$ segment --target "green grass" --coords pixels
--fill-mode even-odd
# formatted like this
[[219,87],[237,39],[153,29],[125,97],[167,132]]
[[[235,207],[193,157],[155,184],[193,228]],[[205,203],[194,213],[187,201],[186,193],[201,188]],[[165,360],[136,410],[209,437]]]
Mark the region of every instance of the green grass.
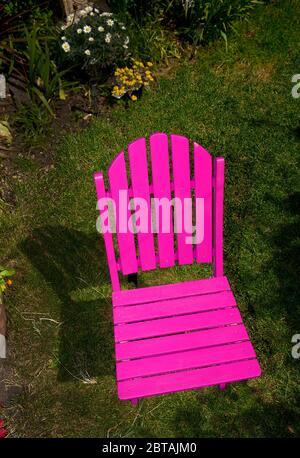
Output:
[[[55,169],[45,175],[25,165],[27,177],[23,184],[16,184],[18,206],[11,214],[4,208],[1,220],[1,264],[12,263],[17,271],[14,284],[6,299],[9,318],[9,342],[15,366],[15,379],[26,387],[25,393],[2,412],[9,418],[12,436],[207,437],[271,437],[300,435],[300,361],[291,357],[291,337],[300,331],[299,288],[299,188],[298,160],[299,150],[300,101],[291,97],[291,76],[299,71],[300,2],[283,0],[257,9],[250,21],[238,26],[239,36],[231,36],[227,54],[221,42],[199,52],[196,61],[184,62],[169,76],[158,80],[156,89],[126,109],[122,106],[116,107],[109,116],[97,119],[84,132],[65,136],[57,153]],[[97,213],[92,173],[100,169],[106,172],[111,159],[132,139],[149,134],[154,131],[181,133],[204,145],[214,155],[224,154],[226,161],[225,221],[225,271],[229,278],[263,370],[262,378],[232,385],[223,393],[215,387],[143,400],[137,409],[117,399],[115,386],[110,289],[103,244],[95,229]],[[208,271],[199,266],[142,276],[143,284],[199,277]]]

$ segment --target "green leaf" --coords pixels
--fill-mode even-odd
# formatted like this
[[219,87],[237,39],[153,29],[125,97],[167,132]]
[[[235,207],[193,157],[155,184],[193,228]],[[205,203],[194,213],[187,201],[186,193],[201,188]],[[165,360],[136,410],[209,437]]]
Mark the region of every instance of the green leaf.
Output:
[[226,50],[227,52],[228,50],[228,43],[227,36],[225,32],[221,30],[220,33],[225,42]]
[[59,92],[59,96],[60,100],[66,100],[66,95],[64,89],[61,87],[60,86]]
[[34,92],[38,97],[45,107],[49,112],[52,116],[56,116],[55,115],[49,104],[49,103],[46,99],[42,92],[38,89],[36,87],[32,87],[32,92]]
[[6,270],[2,270],[0,273],[1,277],[4,278],[2,277],[7,277],[11,276],[15,274],[15,270],[11,269],[11,270],[4,269]]

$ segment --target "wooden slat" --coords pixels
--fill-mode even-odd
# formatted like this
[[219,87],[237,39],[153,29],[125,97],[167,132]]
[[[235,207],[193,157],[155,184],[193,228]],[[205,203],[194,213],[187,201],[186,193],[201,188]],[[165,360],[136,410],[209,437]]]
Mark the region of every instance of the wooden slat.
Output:
[[178,333],[186,331],[197,330],[216,327],[236,323],[241,323],[242,319],[237,307],[233,308],[227,309],[221,309],[217,311],[212,311],[161,319],[147,321],[129,324],[120,324],[115,326],[115,338],[116,342],[133,340]]
[[224,364],[188,371],[178,372],[176,375],[172,374],[161,375],[118,382],[118,393],[119,399],[129,399],[175,392],[180,390],[197,389],[202,387],[243,380],[260,376],[261,372],[259,365],[256,359],[252,359],[238,362]]
[[[148,171],[148,167],[146,147],[146,143],[145,138],[141,138],[128,145],[128,152],[131,175],[132,189],[135,202],[137,204],[137,199],[143,199],[146,208],[135,205],[135,211],[139,211],[140,215],[139,222],[141,226],[137,234],[139,249],[139,254],[141,269],[145,271],[156,268],[156,262],[154,244],[154,238],[151,225],[151,209],[149,189]],[[143,213],[146,221],[145,233],[141,219]]]
[[[208,263],[212,262],[212,159],[210,154],[201,146],[194,142],[194,167],[195,189],[195,199],[204,199],[204,223],[200,222],[203,226],[204,231],[203,236],[203,241],[196,243],[196,261],[199,262]],[[196,227],[200,232],[200,226],[196,219]]]
[[256,356],[250,341],[245,342],[229,344],[220,346],[174,353],[161,356],[157,356],[122,362],[118,362],[116,367],[117,379],[121,380],[158,374],[188,369],[192,369],[236,361],[253,358]]
[[175,216],[177,231],[177,242],[178,262],[180,265],[193,263],[193,245],[186,242],[192,237],[190,230],[192,226],[192,207],[184,206],[184,199],[191,199],[190,184],[190,170],[189,147],[189,142],[187,138],[177,135],[171,135],[172,162],[173,166],[173,172],[174,192],[175,198],[180,199],[181,205],[175,205]]
[[129,199],[127,194],[127,200],[125,197],[123,206],[125,210],[121,212],[124,220],[121,225],[118,217],[119,213],[119,203],[122,205],[119,201],[120,194],[119,191],[126,192],[128,193],[128,183],[127,179],[124,153],[122,150],[110,165],[108,173],[110,185],[111,198],[115,200],[117,214],[116,223],[118,244],[120,253],[121,268],[123,275],[137,272],[138,268],[135,247],[134,236],[128,229],[128,223],[130,216],[130,212],[128,208]]
[[[152,169],[153,190],[154,198],[159,199],[167,199],[166,202],[171,202],[170,174],[169,163],[168,140],[168,136],[163,133],[157,133],[150,136],[150,149]],[[174,208],[167,205],[164,206],[164,214],[161,205],[160,207],[156,201],[155,207],[157,226],[157,231],[158,253],[160,267],[169,267],[173,266],[175,262],[174,249],[173,222],[172,213]],[[163,215],[164,215],[169,224],[169,232],[163,225]]]
[[[113,237],[111,231],[103,232],[103,235],[108,263],[112,286],[113,291],[120,291],[120,285],[116,260],[114,248],[113,243]],[[105,199],[106,195],[103,177],[102,173],[99,172],[94,174],[94,178],[97,196],[97,203],[101,199]],[[104,219],[103,211],[100,211],[100,216],[102,223],[103,227],[105,227],[106,222]]]
[[185,297],[194,295],[207,294],[228,290],[230,291],[230,286],[226,276],[222,277],[200,280],[195,280],[187,282],[140,288],[131,290],[125,290],[113,293],[112,297],[114,306],[129,305],[133,305],[167,299]]
[[139,358],[193,349],[207,347],[240,341],[249,340],[249,337],[243,324],[239,324],[237,325],[220,327],[212,329],[197,331],[169,336],[147,339],[140,341],[135,341],[123,343],[117,343],[115,347],[117,360]]
[[199,296],[192,296],[160,301],[153,303],[147,303],[134,306],[133,305],[125,306],[113,307],[114,324],[142,321],[151,319],[160,318],[182,314],[186,314],[236,306],[236,302],[232,292],[230,290],[213,294],[207,294]]

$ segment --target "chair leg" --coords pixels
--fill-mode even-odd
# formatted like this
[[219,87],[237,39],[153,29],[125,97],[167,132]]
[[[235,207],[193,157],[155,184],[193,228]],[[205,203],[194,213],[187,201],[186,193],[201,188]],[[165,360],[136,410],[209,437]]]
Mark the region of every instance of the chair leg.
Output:
[[223,391],[224,391],[226,387],[226,383],[221,383],[219,386],[220,390]]
[[130,401],[132,405],[133,406],[137,406],[138,404],[138,399],[136,398],[132,399],[130,400],[132,401]]

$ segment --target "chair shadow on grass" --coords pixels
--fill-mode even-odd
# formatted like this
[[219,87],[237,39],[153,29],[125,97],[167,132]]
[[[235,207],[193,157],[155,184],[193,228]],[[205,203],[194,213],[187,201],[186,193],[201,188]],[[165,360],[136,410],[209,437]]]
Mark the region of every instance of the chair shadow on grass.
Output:
[[300,238],[299,234],[300,214],[300,193],[296,192],[291,194],[284,199],[277,201],[277,208],[284,211],[290,220],[287,223],[283,224],[276,230],[271,238],[271,243],[273,247],[273,264],[279,281],[278,298],[278,306],[280,311],[282,310],[286,311],[286,318],[289,324],[291,330],[297,330],[300,322],[300,311],[299,307],[300,287],[299,279],[300,273]]
[[114,370],[113,357],[113,334],[111,318],[111,306],[110,297],[102,297],[97,288],[104,284],[109,284],[103,241],[98,234],[88,234],[61,226],[45,226],[34,230],[31,236],[21,244],[21,250],[44,278],[46,284],[52,288],[60,303],[60,337],[58,360],[58,380],[63,381],[69,380],[73,377],[84,378],[91,378],[95,376],[113,374]]

